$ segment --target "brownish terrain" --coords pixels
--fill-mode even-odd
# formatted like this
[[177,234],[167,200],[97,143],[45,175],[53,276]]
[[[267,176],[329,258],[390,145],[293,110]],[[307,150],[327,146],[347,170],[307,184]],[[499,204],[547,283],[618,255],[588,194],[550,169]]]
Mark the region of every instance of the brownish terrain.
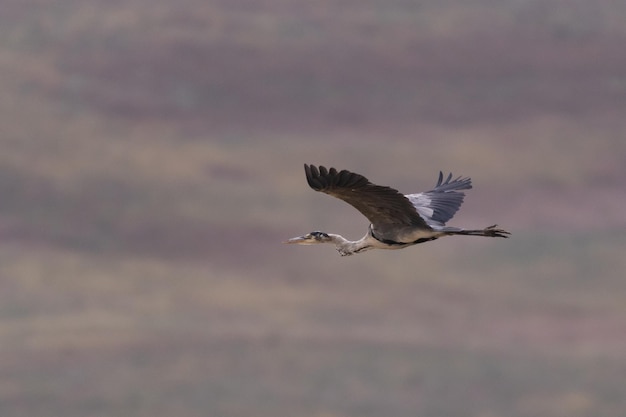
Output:
[[[301,417],[622,417],[626,415],[626,9],[620,1],[462,1],[348,0],[336,1],[228,0],[30,1],[0,1],[0,416]],[[410,194],[434,186],[439,169],[473,177],[474,186],[451,225],[475,228],[497,223],[513,233],[512,239],[449,238],[399,251],[378,251],[342,258],[330,247],[282,246],[282,240],[317,229],[357,239],[366,231],[368,221],[348,205],[308,189],[302,167],[304,162],[350,169]]]

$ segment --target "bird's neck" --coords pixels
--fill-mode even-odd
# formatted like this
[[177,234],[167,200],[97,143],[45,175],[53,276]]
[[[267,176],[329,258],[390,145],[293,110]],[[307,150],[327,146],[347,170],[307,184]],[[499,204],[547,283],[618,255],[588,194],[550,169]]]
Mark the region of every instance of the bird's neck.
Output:
[[347,256],[367,250],[373,248],[368,235],[364,236],[362,239],[355,241],[351,241],[338,234],[328,234],[332,242],[335,246],[337,251],[343,256]]

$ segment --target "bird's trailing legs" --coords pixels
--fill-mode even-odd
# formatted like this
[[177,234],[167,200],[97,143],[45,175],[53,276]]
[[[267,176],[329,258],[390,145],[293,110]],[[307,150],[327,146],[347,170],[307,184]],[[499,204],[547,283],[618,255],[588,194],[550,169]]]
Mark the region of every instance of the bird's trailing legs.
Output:
[[458,229],[454,228],[450,228],[443,231],[447,235],[462,235],[475,236],[496,237],[509,238],[510,232],[504,230],[497,227],[497,225],[493,225],[483,229],[471,230]]

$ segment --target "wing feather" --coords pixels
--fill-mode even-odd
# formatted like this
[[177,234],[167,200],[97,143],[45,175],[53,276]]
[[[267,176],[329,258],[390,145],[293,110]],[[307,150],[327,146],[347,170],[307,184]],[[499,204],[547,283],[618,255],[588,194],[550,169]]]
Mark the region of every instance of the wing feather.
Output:
[[364,215],[372,224],[375,229],[382,232],[395,230],[410,227],[431,230],[426,222],[418,213],[416,209],[409,199],[399,192],[391,187],[375,185],[362,175],[345,170],[338,171],[334,168],[327,169],[326,167],[305,164],[304,167],[308,184],[313,189],[340,199],[351,205]]
[[425,218],[428,224],[432,226],[442,226],[453,217],[460,207],[463,202],[465,194],[461,190],[472,189],[471,178],[456,177],[453,181],[451,172],[444,181],[443,173],[440,171],[436,186],[431,190],[421,193],[407,195],[407,197],[412,203],[420,215]]

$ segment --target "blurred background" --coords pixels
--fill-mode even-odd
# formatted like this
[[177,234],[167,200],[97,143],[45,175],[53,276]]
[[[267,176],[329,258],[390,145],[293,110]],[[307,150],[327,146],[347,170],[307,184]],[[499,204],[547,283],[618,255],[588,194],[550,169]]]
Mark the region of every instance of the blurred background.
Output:
[[[0,0],[0,415],[5,416],[347,417],[352,416],[499,417],[626,416],[626,182],[626,3],[612,0],[316,0],[300,1],[272,0]],[[453,237],[399,251],[374,251],[342,259],[331,246],[299,247],[281,245],[282,240],[318,229],[357,239],[365,233],[368,221],[347,204],[308,189],[302,167],[305,162],[353,170],[408,194],[434,186],[439,170],[473,177],[474,186],[451,225],[472,228],[498,224],[514,233],[510,240]]]

